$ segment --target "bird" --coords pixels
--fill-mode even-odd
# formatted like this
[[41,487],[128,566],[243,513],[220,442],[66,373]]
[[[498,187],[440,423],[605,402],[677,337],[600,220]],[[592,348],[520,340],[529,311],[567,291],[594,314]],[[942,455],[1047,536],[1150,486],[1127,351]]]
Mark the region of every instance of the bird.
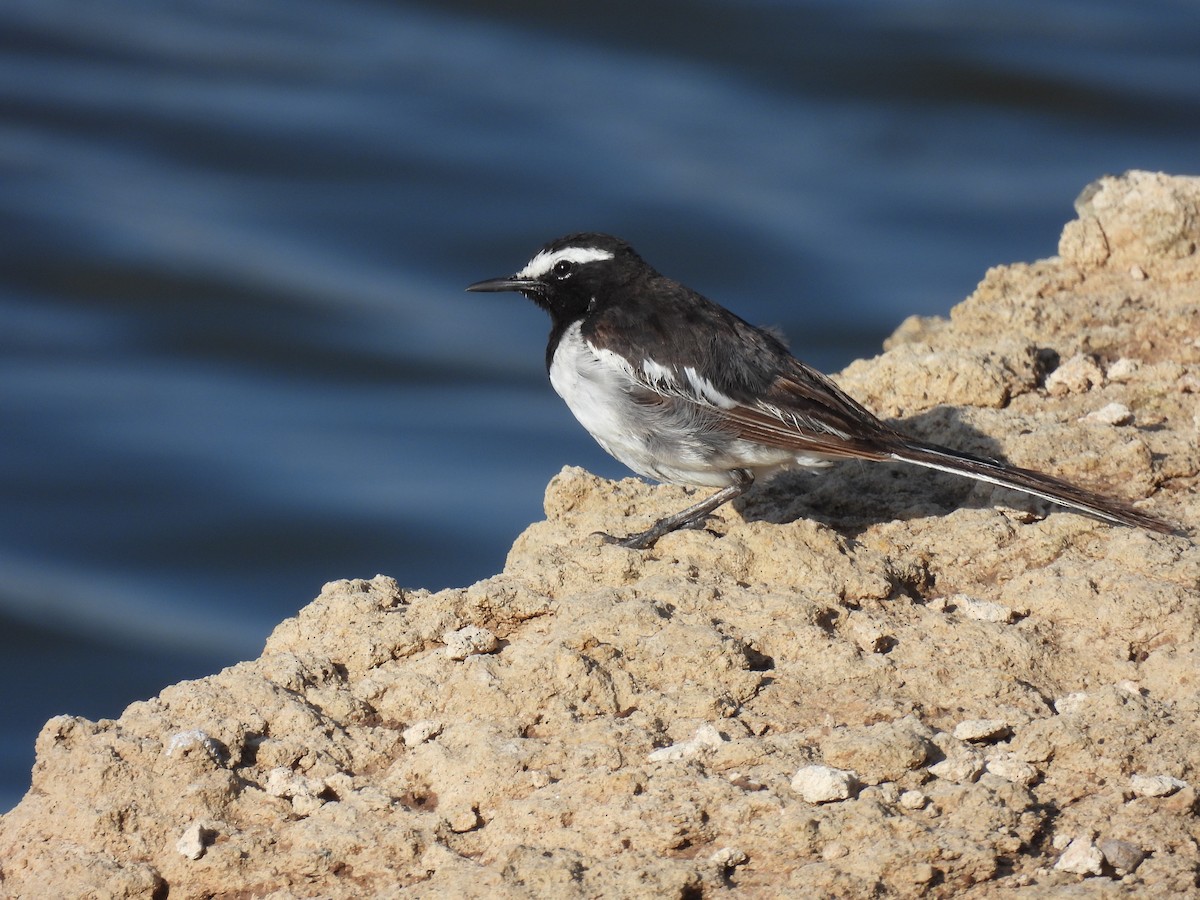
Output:
[[750,324],[716,302],[653,269],[624,239],[598,232],[578,232],[548,242],[514,275],[475,282],[465,289],[474,292],[517,292],[548,312],[551,324],[545,359],[551,385],[578,420],[604,450],[639,475],[664,483],[719,489],[710,496],[629,536],[599,535],[629,549],[645,549],[673,530],[699,527],[720,506],[746,493],[757,482],[788,469],[820,468],[845,459],[901,462],[959,475],[1033,495],[1101,520],[1169,534],[1177,528],[1120,500],[1087,490],[1055,477],[917,439],[881,420],[820,372],[794,357],[778,335]]

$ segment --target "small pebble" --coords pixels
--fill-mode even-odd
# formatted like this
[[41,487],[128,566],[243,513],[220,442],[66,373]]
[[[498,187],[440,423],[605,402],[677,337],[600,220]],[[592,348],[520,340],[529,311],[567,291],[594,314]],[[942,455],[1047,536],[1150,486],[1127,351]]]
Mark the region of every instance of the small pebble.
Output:
[[464,806],[448,811],[444,818],[448,827],[452,832],[460,834],[472,831],[481,824],[477,809],[473,806]]
[[1024,841],[1007,826],[1000,826],[991,838],[992,847],[1002,855],[1016,854],[1023,847]]
[[471,624],[460,629],[445,632],[442,636],[446,655],[453,660],[463,660],[472,655],[490,653],[497,649],[499,642],[495,635],[487,630]]
[[311,792],[315,786],[315,782],[285,767],[275,767],[269,771],[263,789],[272,796],[279,797],[291,797],[298,793]]
[[947,758],[929,767],[929,772],[937,778],[959,784],[975,783],[983,772],[985,764],[982,755],[973,750],[965,748],[959,751],[947,754]]
[[652,762],[670,761],[693,758],[701,754],[709,752],[728,740],[713,724],[706,724],[697,729],[693,736],[687,740],[654,750],[648,756],[648,760]]
[[441,733],[443,729],[443,724],[435,720],[426,719],[415,722],[400,733],[406,747],[412,747],[420,744]]
[[1135,871],[1147,855],[1141,848],[1130,842],[1117,839],[1108,838],[1098,841],[1097,846],[1106,860],[1114,869],[1127,874]]
[[974,719],[961,721],[955,728],[953,734],[956,739],[967,742],[990,742],[1008,738],[1011,734],[1011,728],[1007,721],[999,719]]
[[1139,265],[1133,264],[1129,270],[1129,274],[1132,279],[1138,281],[1143,281],[1147,279],[1147,273]]
[[913,884],[926,885],[933,881],[937,873],[933,866],[928,863],[913,863],[901,868],[897,873],[897,880],[902,880]]
[[899,804],[906,809],[917,810],[924,808],[928,802],[928,797],[922,792],[918,790],[907,790],[902,793],[899,798]]
[[827,844],[822,852],[822,858],[826,861],[831,861],[843,858],[849,855],[850,851],[846,845],[835,841]]
[[198,860],[205,854],[207,846],[212,843],[215,832],[205,827],[199,822],[193,822],[183,833],[177,842],[176,848],[179,853],[191,860]]
[[1164,797],[1169,796],[1188,786],[1187,782],[1180,779],[1164,775],[1157,775],[1151,776],[1136,774],[1130,778],[1131,788],[1136,796],[1143,797]]
[[807,802],[816,804],[846,800],[853,796],[857,780],[852,772],[820,765],[811,765],[800,768],[792,778],[791,787]]
[[1084,393],[1094,387],[1102,385],[1104,381],[1104,374],[1094,359],[1089,356],[1079,354],[1064,362],[1056,369],[1048,375],[1045,381],[1045,387],[1050,396],[1061,396],[1071,393]]
[[1108,381],[1122,383],[1131,380],[1136,374],[1140,367],[1138,361],[1128,358],[1122,357],[1111,364],[1108,368],[1107,373]]
[[1038,770],[1031,764],[1011,754],[1002,754],[987,761],[986,768],[988,772],[1015,784],[1019,784],[1027,787],[1036,782],[1039,776]]
[[327,789],[324,782],[293,771],[285,767],[277,767],[270,770],[263,789],[272,796],[290,799],[294,811],[301,815],[309,815],[326,802],[320,795]]
[[963,617],[978,621],[1008,624],[1017,620],[1020,616],[1014,611],[996,602],[977,598],[962,594],[955,594],[947,599]]
[[868,791],[877,796],[880,801],[885,804],[892,805],[896,804],[899,800],[900,793],[899,788],[893,783],[887,782],[869,787],[864,792],[865,796]]
[[1067,716],[1075,715],[1082,711],[1085,706],[1090,702],[1089,696],[1083,692],[1074,692],[1055,700],[1053,704],[1056,712],[1060,715]]
[[1090,838],[1084,837],[1077,837],[1069,843],[1054,866],[1056,870],[1078,875],[1100,875],[1103,871],[1104,856]]
[[852,615],[848,620],[846,630],[849,637],[863,653],[878,654],[886,653],[893,648],[896,642],[895,638],[884,630],[878,623],[864,619],[862,615]]
[[733,847],[723,847],[712,854],[709,859],[713,864],[722,869],[731,869],[745,864],[748,860],[748,856],[741,848]]
[[763,790],[766,786],[763,782],[756,778],[736,771],[728,772],[727,778],[733,785],[745,791],[754,792]]
[[355,789],[353,776],[344,772],[338,772],[321,779],[318,783],[324,785],[321,792],[335,799],[347,796]]
[[1082,417],[1081,421],[1114,426],[1125,426],[1133,423],[1134,416],[1131,410],[1123,404],[1117,402],[1113,402],[1093,411]]
[[198,750],[215,763],[222,764],[222,747],[202,730],[195,729],[176,733],[171,737],[165,750],[165,754],[168,758],[185,757]]

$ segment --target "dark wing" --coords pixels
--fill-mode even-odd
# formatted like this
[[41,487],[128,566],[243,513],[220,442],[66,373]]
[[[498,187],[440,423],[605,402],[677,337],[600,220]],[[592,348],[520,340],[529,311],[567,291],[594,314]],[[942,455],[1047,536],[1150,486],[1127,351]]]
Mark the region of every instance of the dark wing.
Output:
[[596,348],[610,350],[629,362],[632,376],[646,392],[642,402],[688,401],[719,415],[722,427],[732,434],[762,444],[796,451],[848,457],[887,458],[898,435],[824,376],[794,358],[779,339],[674,281],[658,276],[636,287],[640,297],[655,296],[655,304],[623,302],[620,295],[583,321],[582,336]]
[[741,404],[727,411],[728,418],[736,425],[738,435],[765,445],[800,451],[811,451],[833,456],[878,459],[887,458],[892,454],[897,434],[839,388],[828,377],[791,357],[788,370],[776,376],[764,393],[750,403]]

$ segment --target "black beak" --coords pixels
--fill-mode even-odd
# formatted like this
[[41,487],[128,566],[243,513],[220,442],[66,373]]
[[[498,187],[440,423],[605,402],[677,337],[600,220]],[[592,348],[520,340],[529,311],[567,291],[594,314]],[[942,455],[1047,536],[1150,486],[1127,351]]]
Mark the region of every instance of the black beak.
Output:
[[485,280],[469,285],[466,290],[472,292],[515,292],[539,294],[545,290],[545,284],[537,279],[512,276]]

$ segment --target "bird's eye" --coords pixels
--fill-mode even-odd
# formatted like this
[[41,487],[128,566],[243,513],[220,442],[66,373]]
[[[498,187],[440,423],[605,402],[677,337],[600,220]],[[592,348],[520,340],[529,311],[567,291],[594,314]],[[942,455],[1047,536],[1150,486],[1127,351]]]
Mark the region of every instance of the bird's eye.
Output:
[[573,262],[566,260],[561,260],[554,265],[553,270],[554,275],[559,278],[564,278],[571,274],[575,267]]

